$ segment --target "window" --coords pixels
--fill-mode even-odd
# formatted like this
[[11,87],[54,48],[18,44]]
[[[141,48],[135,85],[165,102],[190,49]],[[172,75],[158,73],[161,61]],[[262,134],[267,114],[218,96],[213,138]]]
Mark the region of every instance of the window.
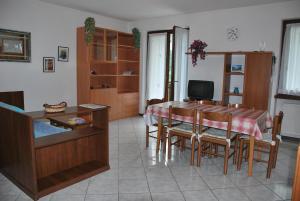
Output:
[[187,78],[187,57],[186,53],[188,49],[189,32],[189,28],[181,28],[174,25],[173,29],[168,30],[164,30],[152,31],[148,32],[148,43],[147,66],[146,96],[147,99],[159,98],[167,101],[176,100],[182,100],[186,98]]
[[282,46],[281,57],[280,72],[278,92],[280,94],[284,94],[285,96],[289,95],[290,98],[295,97],[299,98],[300,94],[300,80],[299,75],[300,77],[300,19],[295,20],[285,20],[283,23],[283,29]]

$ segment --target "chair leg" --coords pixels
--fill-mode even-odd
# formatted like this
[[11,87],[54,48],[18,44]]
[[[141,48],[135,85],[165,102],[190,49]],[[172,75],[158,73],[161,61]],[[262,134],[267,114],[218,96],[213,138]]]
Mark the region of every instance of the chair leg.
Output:
[[201,141],[199,142],[198,143],[197,158],[197,166],[201,167],[200,166],[201,164],[201,159],[202,155],[201,157],[202,151],[202,142]]
[[233,164],[237,164],[237,156],[238,144],[238,140],[239,142],[238,138],[237,138],[234,145],[234,151],[233,160]]
[[243,140],[240,140],[239,149],[238,157],[237,168],[238,172],[241,168],[241,166],[243,158],[243,152],[244,144]]
[[215,155],[216,153],[215,157],[218,157],[218,146],[219,145],[215,144]]
[[163,152],[165,155],[166,151],[167,139],[167,132],[165,127],[163,130],[162,138],[163,146]]
[[224,175],[227,175],[228,165],[229,152],[230,148],[227,144],[225,147],[224,163]]
[[185,150],[186,148],[186,140],[183,136],[182,138],[182,149]]
[[249,149],[251,147],[247,145],[246,149],[245,160],[246,161],[248,161],[249,153]]
[[149,146],[149,127],[150,126],[146,125],[146,148],[150,147]]
[[279,144],[279,140],[276,140],[275,151],[273,163],[273,168],[276,168],[277,157],[278,155]]
[[195,138],[192,139],[191,152],[191,158],[190,165],[194,165],[194,158],[195,152],[194,154],[195,150]]
[[268,161],[267,174],[266,178],[270,178],[271,174],[271,171],[273,166],[274,160],[273,162],[274,158],[274,152],[275,146],[270,146],[269,160]]
[[172,133],[169,133],[168,140],[168,159],[171,159],[171,151],[172,137]]

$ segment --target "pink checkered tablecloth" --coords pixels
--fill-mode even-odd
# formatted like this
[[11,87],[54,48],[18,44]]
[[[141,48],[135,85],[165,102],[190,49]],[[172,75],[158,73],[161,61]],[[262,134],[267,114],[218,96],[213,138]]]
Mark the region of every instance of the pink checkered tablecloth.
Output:
[[[180,102],[174,101],[172,102],[167,102],[159,104],[154,105],[150,105],[145,112],[144,117],[146,124],[150,126],[157,122],[157,117],[159,116],[164,118],[168,118],[169,112],[169,106],[193,109],[195,108],[199,111],[204,111],[225,113],[229,112],[232,113],[232,131],[240,133],[247,134],[253,136],[257,139],[262,139],[262,132],[267,128],[272,128],[272,119],[267,111],[250,109],[244,108],[229,108],[225,106],[215,105],[203,105],[196,103]],[[207,126],[222,129],[227,129],[227,123],[223,122],[217,122],[206,120],[204,120],[204,125]],[[191,118],[185,118],[177,115],[172,117],[172,119],[189,123],[193,122]]]

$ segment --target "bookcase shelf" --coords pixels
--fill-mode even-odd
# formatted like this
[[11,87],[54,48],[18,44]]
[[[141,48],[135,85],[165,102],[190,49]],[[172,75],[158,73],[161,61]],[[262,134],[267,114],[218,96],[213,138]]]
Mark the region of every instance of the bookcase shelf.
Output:
[[[102,104],[111,106],[110,115],[110,119],[118,119],[136,115],[138,114],[139,90],[140,58],[140,53],[139,49],[134,47],[134,39],[132,34],[120,32],[108,29],[97,27],[92,44],[88,45],[85,43],[84,36],[84,27],[79,27],[77,30],[77,82],[77,100],[78,104],[91,103]],[[127,108],[126,112],[120,110],[121,106]],[[122,100],[125,96],[129,100],[128,102]],[[131,105],[134,101],[135,105]],[[129,107],[131,111],[128,110]]]
[[[223,89],[223,96],[222,100],[224,104],[233,103],[239,103],[245,105],[246,107],[267,110],[268,106],[269,100],[268,101],[270,90],[269,90],[272,65],[272,60],[273,52],[248,52],[208,52],[208,55],[220,55],[224,56],[224,66]],[[241,71],[235,72],[232,71],[232,66],[236,65],[242,66]],[[233,93],[235,87],[239,89],[239,93]]]

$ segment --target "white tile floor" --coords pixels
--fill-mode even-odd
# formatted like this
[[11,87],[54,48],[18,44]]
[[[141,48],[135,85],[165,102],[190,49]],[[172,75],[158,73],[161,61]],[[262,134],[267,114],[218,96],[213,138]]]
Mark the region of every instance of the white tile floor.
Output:
[[[201,168],[189,166],[190,151],[187,150],[181,153],[177,149],[173,149],[173,156],[171,160],[167,161],[163,153],[156,155],[155,150],[156,141],[151,139],[149,148],[145,149],[145,125],[142,117],[136,117],[127,119],[116,121],[110,123],[110,162],[111,170],[71,186],[41,199],[43,201],[199,201],[214,201],[218,200],[223,201],[240,201],[249,200],[258,201],[281,200],[289,200],[291,197],[291,181],[294,173],[294,169],[296,153],[296,145],[291,143],[285,143],[281,144],[278,158],[277,168],[273,170],[271,179],[266,180],[266,165],[261,163],[254,163],[254,177],[247,177],[247,164],[243,163],[243,169],[238,173],[230,161],[228,176],[224,176],[222,168],[223,162],[222,158],[203,159]],[[26,196],[16,187],[0,174],[0,201],[30,201],[31,199]]]

